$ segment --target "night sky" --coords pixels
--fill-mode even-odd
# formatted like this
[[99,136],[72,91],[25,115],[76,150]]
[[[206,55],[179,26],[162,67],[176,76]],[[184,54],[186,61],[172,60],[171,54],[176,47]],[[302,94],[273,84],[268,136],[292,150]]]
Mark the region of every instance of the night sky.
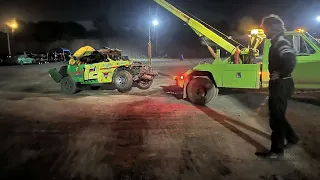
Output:
[[[0,0],[0,21],[4,21],[13,17],[24,20],[33,21],[48,20],[69,21],[89,21],[95,19],[98,15],[108,16],[113,27],[123,26],[134,27],[143,25],[147,21],[148,9],[149,4],[153,8],[151,12],[155,12],[156,3],[151,0],[62,0]],[[263,16],[270,13],[275,13],[281,15],[289,26],[303,26],[309,28],[319,28],[320,23],[316,23],[316,17],[320,15],[320,0],[256,0],[252,3],[248,0],[170,0],[175,4],[203,20],[207,22],[212,22],[224,19],[232,23],[237,21],[243,17],[247,16],[259,19]],[[172,15],[162,8],[158,7],[158,16],[162,24],[168,24],[172,21],[177,21]]]

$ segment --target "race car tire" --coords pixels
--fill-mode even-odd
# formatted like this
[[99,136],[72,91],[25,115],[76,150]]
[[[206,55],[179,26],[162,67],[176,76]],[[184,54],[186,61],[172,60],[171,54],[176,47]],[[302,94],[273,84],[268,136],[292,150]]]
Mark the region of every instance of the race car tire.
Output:
[[131,73],[126,70],[119,70],[121,71],[117,71],[114,77],[114,84],[118,91],[122,93],[129,92],[131,90],[133,82],[133,78],[131,74]]
[[64,77],[68,76],[67,71],[67,66],[62,66],[59,71],[60,74]]
[[198,105],[205,105],[215,98],[218,94],[218,88],[216,88],[212,81],[209,79],[202,77],[198,77],[193,79],[188,83],[187,88],[187,94],[188,98],[193,104]]
[[146,90],[150,88],[153,82],[153,80],[141,80],[143,81],[139,81],[137,84],[137,86],[139,89]]
[[61,85],[61,91],[66,94],[74,94],[80,91],[77,86],[77,85],[72,79],[70,76],[69,76],[62,78],[62,79],[60,83]]

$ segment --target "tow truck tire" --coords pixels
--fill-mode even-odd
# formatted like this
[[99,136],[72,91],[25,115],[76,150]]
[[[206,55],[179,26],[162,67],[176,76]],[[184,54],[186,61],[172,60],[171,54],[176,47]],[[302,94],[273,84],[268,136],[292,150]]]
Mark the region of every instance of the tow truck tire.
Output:
[[137,86],[139,89],[146,90],[150,88],[153,82],[153,80],[145,80],[143,81],[139,81],[137,84]]
[[60,83],[61,85],[61,91],[66,94],[74,94],[80,91],[77,86],[77,85],[72,79],[70,76],[69,76],[62,78],[62,79]]
[[133,81],[133,77],[132,77],[131,73],[126,70],[120,70],[118,71],[117,71],[114,77],[114,84],[118,91],[122,93],[129,92],[132,88]]
[[198,77],[193,79],[188,83],[187,88],[187,94],[188,98],[193,104],[198,105],[205,105],[215,98],[216,98],[218,94],[218,90],[210,79],[202,77]]

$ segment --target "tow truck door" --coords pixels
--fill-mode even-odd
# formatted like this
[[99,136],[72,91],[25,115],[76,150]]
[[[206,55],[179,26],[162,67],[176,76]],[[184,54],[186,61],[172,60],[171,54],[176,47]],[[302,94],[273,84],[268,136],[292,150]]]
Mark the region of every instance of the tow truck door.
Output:
[[289,35],[290,39],[292,38],[293,45],[296,52],[297,62],[294,72],[292,74],[297,89],[320,89],[320,53],[317,48],[314,48],[315,45],[304,35],[300,34],[292,34],[294,35]]

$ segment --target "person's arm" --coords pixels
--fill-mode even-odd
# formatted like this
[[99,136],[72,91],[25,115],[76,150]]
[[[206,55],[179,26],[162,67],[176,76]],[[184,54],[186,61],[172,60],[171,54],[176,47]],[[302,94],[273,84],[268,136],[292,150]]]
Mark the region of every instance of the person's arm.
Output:
[[282,78],[287,76],[292,73],[295,67],[296,63],[296,57],[295,52],[291,45],[291,43],[287,40],[283,38],[281,39],[279,39],[277,46],[276,45],[280,57],[280,61],[282,61],[278,64],[280,65],[279,70],[279,77]]

